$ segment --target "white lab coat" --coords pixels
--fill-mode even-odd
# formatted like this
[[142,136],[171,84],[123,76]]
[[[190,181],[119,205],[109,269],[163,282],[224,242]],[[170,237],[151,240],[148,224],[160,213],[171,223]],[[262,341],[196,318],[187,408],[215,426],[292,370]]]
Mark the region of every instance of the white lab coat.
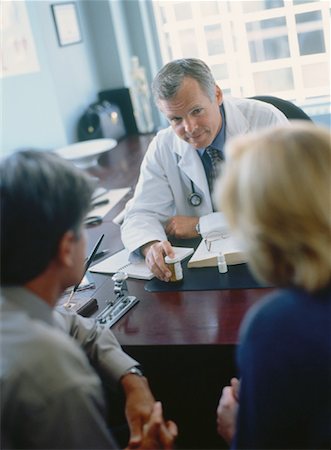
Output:
[[[181,139],[175,134],[170,126],[157,134],[150,144],[141,166],[140,175],[133,199],[127,204],[124,222],[121,228],[122,240],[125,246],[130,252],[130,259],[135,259],[137,253],[133,253],[143,245],[154,240],[167,240],[164,227],[169,218],[175,215],[193,216],[200,217],[200,231],[203,236],[214,230],[223,230],[228,228],[222,212],[213,212],[212,202],[204,169],[198,153],[192,146]],[[277,109],[270,104],[259,101],[247,99],[237,99],[227,96],[223,102],[225,112],[226,124],[225,136],[227,141],[233,137],[266,127],[288,122],[287,118]],[[192,192],[191,181],[193,181],[195,191],[203,197],[200,206],[192,206],[187,199]]]

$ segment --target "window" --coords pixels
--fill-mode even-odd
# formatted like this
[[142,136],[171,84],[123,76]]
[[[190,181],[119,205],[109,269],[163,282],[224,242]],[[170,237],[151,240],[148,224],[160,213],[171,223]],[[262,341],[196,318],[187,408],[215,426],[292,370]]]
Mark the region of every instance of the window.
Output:
[[289,57],[290,56],[289,43],[287,33],[286,17],[281,17],[279,18],[256,21],[246,23],[246,32],[249,43],[250,55],[251,62],[256,62]]
[[193,28],[189,29],[179,30],[178,34],[180,47],[183,54],[189,54],[193,56],[191,57],[198,57],[199,53],[196,43],[195,36],[195,30]]
[[255,91],[257,95],[262,95],[266,93],[274,94],[275,92],[292,90],[294,88],[294,84],[293,73],[291,68],[285,68],[281,69],[275,69],[271,71],[263,71],[257,72],[253,74],[254,80]]
[[322,17],[320,11],[316,11],[314,12],[297,14],[295,17],[298,39],[299,43],[300,55],[307,55],[319,53],[325,53],[324,34],[322,27]]
[[209,56],[210,55],[218,55],[222,53],[224,53],[224,47],[222,34],[221,25],[219,24],[210,24],[212,25],[207,25],[204,27],[206,43]]
[[153,0],[152,4],[157,26],[163,63],[182,57],[199,57],[209,65],[218,83],[226,93],[240,97],[249,97],[255,95],[269,94],[293,101],[304,109],[312,117],[315,113],[321,121],[330,120],[330,76],[329,72],[330,50],[329,46],[330,22],[329,2],[308,0],[214,1],[205,0],[191,1]]
[[284,5],[284,1],[282,0],[274,0],[256,1],[250,0],[248,1],[244,1],[242,6],[245,13],[247,13],[269,9],[281,7],[285,6]]

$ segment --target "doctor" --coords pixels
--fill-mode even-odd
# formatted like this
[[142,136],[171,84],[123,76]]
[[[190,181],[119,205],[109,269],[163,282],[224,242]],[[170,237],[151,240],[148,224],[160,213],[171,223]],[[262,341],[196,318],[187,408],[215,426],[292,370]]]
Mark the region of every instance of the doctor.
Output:
[[247,99],[224,98],[222,91],[216,83],[208,66],[202,60],[190,58],[172,61],[164,66],[155,77],[152,87],[155,101],[159,109],[170,123],[169,127],[159,132],[152,141],[143,160],[139,178],[133,199],[128,204],[124,221],[121,229],[123,243],[130,252],[131,259],[145,257],[146,263],[158,279],[168,281],[171,275],[164,261],[165,255],[174,256],[168,237],[185,238],[204,236],[212,231],[228,229],[222,212],[214,212],[212,201],[213,178],[216,176],[214,163],[210,158],[206,148],[211,145],[220,161],[226,159],[223,150],[225,140],[261,128],[288,122],[287,118],[276,108],[266,103]]

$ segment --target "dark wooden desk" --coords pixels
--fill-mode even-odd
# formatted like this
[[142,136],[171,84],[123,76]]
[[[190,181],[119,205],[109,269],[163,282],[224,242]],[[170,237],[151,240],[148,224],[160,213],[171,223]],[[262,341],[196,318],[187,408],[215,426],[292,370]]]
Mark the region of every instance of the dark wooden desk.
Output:
[[[129,293],[138,297],[141,301],[111,328],[125,350],[142,363],[156,397],[162,399],[166,415],[176,420],[181,430],[177,448],[198,449],[225,448],[225,443],[216,435],[216,408],[221,390],[236,373],[234,357],[235,346],[238,340],[238,332],[240,324],[247,310],[270,290],[264,289],[151,293],[144,290],[145,281],[128,279]],[[120,142],[117,148],[103,155],[100,159],[100,166],[92,169],[90,173],[100,178],[100,185],[109,188],[134,187],[138,178],[140,164],[152,136],[129,137]],[[120,228],[111,221],[123,208],[129,196],[116,206],[105,218],[102,224],[88,230],[90,249],[101,233],[106,233],[102,248],[110,248],[113,253],[123,247],[120,238]],[[99,312],[113,292],[113,283],[110,276],[93,274],[98,284],[94,294],[99,304]]]

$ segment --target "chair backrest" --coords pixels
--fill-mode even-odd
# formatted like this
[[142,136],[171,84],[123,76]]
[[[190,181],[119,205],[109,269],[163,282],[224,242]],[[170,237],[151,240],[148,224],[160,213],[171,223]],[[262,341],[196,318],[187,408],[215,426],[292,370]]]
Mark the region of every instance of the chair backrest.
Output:
[[294,104],[289,101],[281,99],[276,97],[270,96],[255,96],[249,98],[253,99],[258,100],[271,104],[281,111],[289,119],[296,119],[307,120],[311,121],[312,119],[300,108]]

